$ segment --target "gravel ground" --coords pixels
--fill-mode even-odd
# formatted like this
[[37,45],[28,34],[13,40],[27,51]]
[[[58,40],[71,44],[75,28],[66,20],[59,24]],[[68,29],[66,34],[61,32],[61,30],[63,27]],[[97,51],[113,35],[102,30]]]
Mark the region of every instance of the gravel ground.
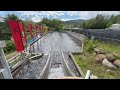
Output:
[[68,33],[67,33],[72,40],[80,47],[82,46],[82,41],[79,41],[81,40],[77,38]]
[[21,71],[17,74],[19,75],[16,75],[15,79],[36,79],[37,77],[41,72],[45,65],[47,61],[48,56],[43,56],[43,57],[37,60],[31,60],[29,64],[25,65],[22,69],[23,70],[19,70]]
[[[61,33],[60,35],[62,39],[61,40],[61,51],[64,52],[79,52],[81,49],[81,42],[79,40],[80,44],[73,42],[77,39],[72,37],[72,39],[68,34],[64,33]],[[79,45],[79,46],[78,47],[78,45]]]

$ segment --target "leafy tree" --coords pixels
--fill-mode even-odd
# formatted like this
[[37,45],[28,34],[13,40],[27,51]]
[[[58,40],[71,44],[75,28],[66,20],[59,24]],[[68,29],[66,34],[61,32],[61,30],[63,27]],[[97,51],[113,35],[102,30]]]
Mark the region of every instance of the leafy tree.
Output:
[[4,18],[4,22],[0,22],[1,26],[0,24],[0,30],[2,31],[0,31],[2,35],[1,34],[0,36],[2,36],[2,39],[11,39],[11,32],[9,28],[8,21],[9,20],[17,20],[22,21],[14,14],[9,14]]
[[5,24],[8,28],[8,20],[14,20],[23,21],[21,20],[14,14],[8,14],[4,19]]
[[100,14],[99,13],[96,17],[86,21],[87,22],[85,22],[81,24],[80,25],[81,28],[94,29],[103,29],[107,27],[108,29],[112,24],[119,23],[120,23],[120,15],[115,16],[113,15],[109,17],[110,16],[104,16]]
[[108,22],[106,27],[109,28],[113,23],[114,22],[110,21]]
[[57,19],[51,19],[43,18],[41,22],[37,23],[40,24],[44,24],[49,27],[50,27],[51,30],[61,30],[63,28],[63,24],[61,20]]

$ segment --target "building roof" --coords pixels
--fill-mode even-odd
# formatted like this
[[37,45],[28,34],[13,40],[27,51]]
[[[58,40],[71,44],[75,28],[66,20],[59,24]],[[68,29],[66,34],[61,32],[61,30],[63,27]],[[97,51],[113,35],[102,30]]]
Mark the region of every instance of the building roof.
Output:
[[111,24],[114,25],[120,25],[120,24]]
[[109,29],[120,29],[120,24],[112,24]]

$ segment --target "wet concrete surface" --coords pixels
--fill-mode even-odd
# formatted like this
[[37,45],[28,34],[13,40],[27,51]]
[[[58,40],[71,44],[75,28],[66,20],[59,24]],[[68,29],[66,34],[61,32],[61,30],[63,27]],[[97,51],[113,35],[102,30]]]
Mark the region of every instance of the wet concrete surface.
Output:
[[[63,59],[61,54],[63,53],[61,52],[79,52],[81,48],[80,45],[78,45],[74,42],[72,37],[65,33],[53,32],[54,33],[49,33],[42,38],[37,42],[31,46],[31,52],[38,53],[44,53],[45,56],[44,56],[38,60],[32,60],[31,59],[30,64],[26,65],[20,72],[16,77],[16,79],[36,79],[36,78],[40,73],[44,67],[47,61],[48,54],[52,55],[51,56],[51,68],[49,72],[48,78],[52,78],[61,77],[65,76],[64,71],[62,67],[62,59]],[[80,76],[73,70],[76,70],[74,65],[69,59],[67,55],[65,55],[65,59],[67,60],[67,64],[68,63],[70,68],[72,69],[73,73],[75,73],[76,76]]]
[[51,46],[52,50],[51,48],[51,59],[50,57],[51,61],[51,65],[48,76],[48,79],[56,78],[63,77],[65,76],[62,64],[62,58],[61,53],[62,55],[61,50],[61,40],[60,33],[56,32],[52,34],[54,35],[51,37],[52,46],[51,44]]
[[55,78],[53,79],[58,78],[61,77],[59,78],[65,77],[64,72],[62,68],[63,67],[59,67],[57,68],[51,68],[49,72],[48,79],[52,79]]

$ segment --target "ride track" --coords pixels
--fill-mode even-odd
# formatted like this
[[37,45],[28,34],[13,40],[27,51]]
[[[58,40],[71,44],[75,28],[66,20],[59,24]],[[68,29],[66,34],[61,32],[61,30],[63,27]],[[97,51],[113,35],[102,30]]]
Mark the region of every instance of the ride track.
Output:
[[[23,67],[15,78],[18,79],[52,79],[56,78],[73,77],[82,77],[81,73],[75,63],[70,56],[70,54],[69,53],[73,51],[74,53],[76,50],[79,51],[79,49],[78,47],[66,33],[52,32],[53,33],[49,33],[44,36],[36,42],[32,44],[34,46],[31,46],[31,53],[43,53],[43,56],[41,58],[37,59],[33,60],[35,59],[30,60],[30,63],[24,66]],[[42,63],[40,62],[44,62],[44,66]],[[40,44],[40,47],[37,46]],[[73,45],[68,45],[68,44],[72,44]],[[43,42],[43,43],[40,42],[44,41]],[[75,50],[72,49],[74,48]],[[35,74],[30,74],[33,73]],[[65,39],[66,37],[66,41]],[[42,65],[42,69],[41,67]],[[47,59],[44,59],[45,58]],[[34,76],[31,76],[32,75]]]

